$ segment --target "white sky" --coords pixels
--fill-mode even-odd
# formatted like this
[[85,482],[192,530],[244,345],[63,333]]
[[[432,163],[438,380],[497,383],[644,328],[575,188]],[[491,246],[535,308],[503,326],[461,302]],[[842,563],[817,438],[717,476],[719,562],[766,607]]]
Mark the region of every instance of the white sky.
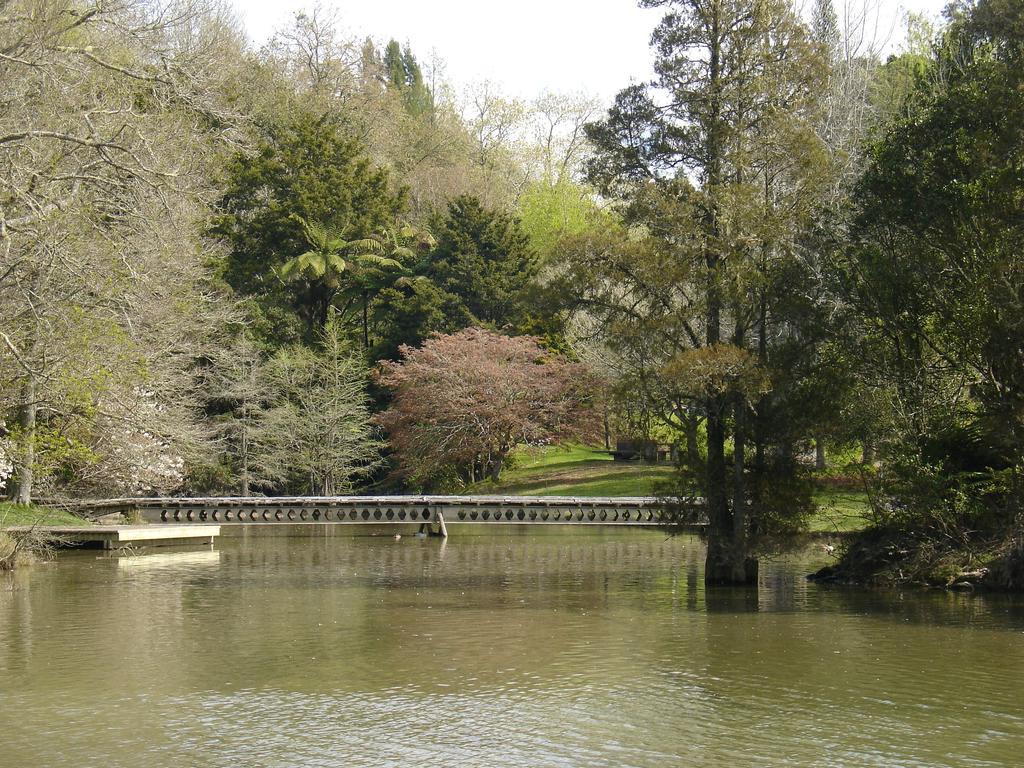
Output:
[[[410,43],[417,58],[424,63],[434,50],[446,65],[446,78],[458,87],[489,79],[509,94],[529,99],[546,89],[561,92],[584,92],[608,99],[632,81],[644,81],[651,77],[650,33],[662,15],[664,9],[640,9],[634,0],[401,0],[320,0],[321,7],[335,9],[345,32],[361,38],[369,36],[382,43],[391,38]],[[251,37],[260,44],[297,11],[311,8],[314,0],[232,0]],[[908,10],[938,18],[947,0],[867,0],[880,6],[881,38],[890,38],[888,48],[897,47],[903,34],[900,20]],[[844,0],[833,0],[838,10]]]

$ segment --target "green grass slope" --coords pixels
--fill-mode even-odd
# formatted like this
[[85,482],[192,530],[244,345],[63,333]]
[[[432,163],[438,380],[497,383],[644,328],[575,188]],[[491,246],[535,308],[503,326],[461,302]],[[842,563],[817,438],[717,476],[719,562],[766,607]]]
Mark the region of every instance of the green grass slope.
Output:
[[648,496],[654,494],[656,483],[669,477],[674,469],[668,464],[654,465],[637,462],[615,462],[607,452],[582,446],[552,447],[521,449],[515,453],[510,467],[504,471],[498,484],[486,481],[468,488],[466,494],[594,497],[599,496]]
[[31,505],[30,506],[18,505],[0,501],[0,528],[11,526],[56,525],[81,526],[90,524],[89,522],[66,511]]
[[[469,495],[575,496],[580,497],[626,496],[656,496],[658,484],[670,478],[675,468],[670,464],[651,464],[640,462],[616,462],[606,451],[582,446],[551,446],[542,448],[526,448],[518,450],[497,484],[487,481],[472,486],[464,492]],[[869,508],[866,495],[862,491],[822,487],[813,497],[819,512],[810,522],[810,530],[816,532],[842,532],[864,528]]]

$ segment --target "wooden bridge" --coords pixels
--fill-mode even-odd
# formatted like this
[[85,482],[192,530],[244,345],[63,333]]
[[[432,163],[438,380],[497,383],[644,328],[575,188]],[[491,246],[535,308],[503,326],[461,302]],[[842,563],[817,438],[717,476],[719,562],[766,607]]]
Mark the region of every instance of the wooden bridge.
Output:
[[277,525],[296,524],[347,524],[398,525],[489,524],[658,526],[664,523],[664,505],[660,499],[652,497],[595,497],[461,496],[351,496],[347,497],[157,498],[115,499],[80,503],[79,511],[93,517],[117,513],[153,524]]

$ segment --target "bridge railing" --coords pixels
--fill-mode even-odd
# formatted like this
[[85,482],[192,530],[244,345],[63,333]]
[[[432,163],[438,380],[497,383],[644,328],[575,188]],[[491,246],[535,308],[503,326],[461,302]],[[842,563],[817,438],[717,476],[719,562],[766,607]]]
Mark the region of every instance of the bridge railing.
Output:
[[[131,498],[100,500],[80,503],[79,508],[93,516],[117,513],[139,517],[148,523],[285,524],[345,523],[350,524],[390,524],[433,523],[441,516],[448,523],[490,524],[661,525],[668,521],[663,501],[655,497],[547,497],[525,496],[425,496],[274,497]],[[697,509],[699,501],[691,504]]]

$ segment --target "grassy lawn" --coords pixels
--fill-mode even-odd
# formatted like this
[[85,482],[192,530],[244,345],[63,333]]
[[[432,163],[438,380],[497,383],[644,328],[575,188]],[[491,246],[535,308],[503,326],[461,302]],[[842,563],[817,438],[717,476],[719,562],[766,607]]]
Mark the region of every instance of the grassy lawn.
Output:
[[74,525],[78,526],[90,524],[90,522],[65,511],[36,506],[23,506],[0,501],[0,527],[20,525]]
[[[640,462],[615,462],[609,454],[603,451],[582,446],[553,447],[522,449],[514,454],[511,466],[504,471],[498,484],[485,481],[467,489],[466,494],[497,495],[563,496],[593,497],[600,496],[653,496],[658,483],[669,478],[674,470],[671,464],[652,465]],[[861,490],[822,488],[813,497],[820,511],[810,522],[810,531],[852,531],[864,528],[869,507],[866,495]]]
[[467,490],[467,494],[481,494],[592,497],[599,496],[648,496],[654,494],[656,483],[670,476],[674,468],[669,464],[654,465],[637,462],[615,462],[609,454],[600,450],[579,446],[523,449],[514,454],[512,466],[504,472],[498,484],[487,481],[479,483]]
[[866,493],[860,490],[823,488],[814,494],[814,501],[818,508],[818,514],[810,521],[810,531],[854,531],[862,529],[866,526],[870,507]]

